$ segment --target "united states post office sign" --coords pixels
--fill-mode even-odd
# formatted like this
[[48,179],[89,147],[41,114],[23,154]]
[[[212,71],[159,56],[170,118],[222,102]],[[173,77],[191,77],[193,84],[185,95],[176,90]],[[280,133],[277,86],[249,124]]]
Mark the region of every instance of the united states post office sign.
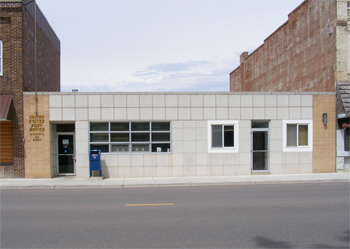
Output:
[[30,136],[34,136],[33,139],[33,141],[41,141],[41,137],[39,136],[45,135],[45,127],[43,127],[44,123],[45,123],[45,119],[44,115],[29,115],[29,119],[30,129],[29,127]]

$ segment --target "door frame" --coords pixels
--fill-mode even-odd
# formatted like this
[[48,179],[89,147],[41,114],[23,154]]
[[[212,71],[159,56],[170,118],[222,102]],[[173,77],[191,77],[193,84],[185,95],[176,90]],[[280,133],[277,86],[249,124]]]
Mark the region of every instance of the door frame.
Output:
[[[56,147],[57,157],[57,175],[60,176],[75,176],[76,174],[76,161],[75,157],[76,155],[75,140],[75,132],[57,132],[56,135],[56,143],[57,149]],[[73,173],[59,173],[59,155],[60,157],[59,150],[59,146],[58,142],[59,142],[58,136],[60,135],[72,135],[73,137],[73,150],[74,154],[72,154],[73,164]],[[71,155],[70,153],[69,155]]]
[[[269,173],[270,171],[270,132],[270,128],[251,128],[251,172],[256,173]],[[265,170],[254,170],[254,158],[253,153],[254,155],[253,142],[253,133],[256,132],[267,132],[267,138],[266,136],[267,142],[267,169]]]

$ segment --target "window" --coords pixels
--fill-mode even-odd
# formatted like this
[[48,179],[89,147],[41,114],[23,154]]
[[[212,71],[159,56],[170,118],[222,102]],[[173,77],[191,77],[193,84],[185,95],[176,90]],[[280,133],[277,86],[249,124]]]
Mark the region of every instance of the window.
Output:
[[310,120],[289,120],[283,122],[283,151],[287,152],[289,151],[293,152],[312,151],[312,121]]
[[1,39],[0,42],[0,76],[3,75],[3,43]]
[[223,153],[238,152],[238,121],[224,120],[226,121],[208,121],[208,153]]
[[90,123],[90,150],[100,150],[105,153],[140,153],[163,152],[170,152],[171,142],[170,122],[107,122],[103,123]]
[[350,130],[349,128],[345,128],[344,131],[344,151],[350,151]]

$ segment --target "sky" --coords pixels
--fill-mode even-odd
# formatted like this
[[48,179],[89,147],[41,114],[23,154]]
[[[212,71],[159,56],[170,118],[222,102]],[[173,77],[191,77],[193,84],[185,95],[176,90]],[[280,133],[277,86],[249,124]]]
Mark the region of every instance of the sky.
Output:
[[60,40],[61,44],[61,92],[69,92],[76,88],[81,92],[229,92],[229,73],[239,66],[239,55],[245,51],[252,52],[261,45],[267,37],[288,20],[288,15],[304,0],[37,0],[37,4]]

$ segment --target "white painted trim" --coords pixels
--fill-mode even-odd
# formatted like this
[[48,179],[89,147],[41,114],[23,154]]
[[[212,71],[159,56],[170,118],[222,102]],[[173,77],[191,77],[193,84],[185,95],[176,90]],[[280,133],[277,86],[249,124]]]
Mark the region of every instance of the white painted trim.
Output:
[[[239,121],[237,120],[208,120],[207,123],[208,144],[208,153],[238,153],[239,151]],[[211,129],[212,125],[233,125],[234,127],[234,147],[228,148],[212,148],[211,144],[212,136],[212,131]]]
[[337,156],[344,157],[350,157],[350,151],[345,151],[345,130],[343,129],[337,129],[336,134],[337,140],[336,138],[337,144]]
[[[313,150],[313,121],[311,120],[283,120],[283,152],[312,152]],[[309,125],[308,126],[308,146],[307,146],[287,147],[287,124]]]

